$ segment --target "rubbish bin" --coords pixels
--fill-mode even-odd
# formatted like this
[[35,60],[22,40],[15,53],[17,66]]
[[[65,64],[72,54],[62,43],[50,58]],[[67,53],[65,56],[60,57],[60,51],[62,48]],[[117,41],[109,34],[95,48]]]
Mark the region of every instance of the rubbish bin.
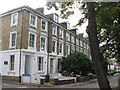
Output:
[[53,78],[54,82],[54,83],[52,84],[57,85],[59,84],[58,80],[59,82],[58,77],[55,77]]
[[79,82],[80,82],[81,76],[82,75],[76,75],[76,81]]
[[30,83],[30,74],[22,74],[22,79],[21,77],[22,83]]
[[49,82],[50,76],[49,74],[46,74],[45,78],[45,82]]
[[45,77],[40,77],[40,84],[44,84],[45,82]]

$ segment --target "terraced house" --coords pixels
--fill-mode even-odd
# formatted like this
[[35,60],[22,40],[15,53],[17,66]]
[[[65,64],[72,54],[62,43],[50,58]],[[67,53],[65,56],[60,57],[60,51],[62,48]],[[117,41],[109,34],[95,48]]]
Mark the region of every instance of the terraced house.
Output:
[[33,9],[27,6],[22,6],[24,7],[17,8],[9,11],[2,14],[1,15],[0,19],[2,23],[1,22],[2,30],[1,28],[0,47],[0,61],[2,65],[2,75],[7,76],[18,76],[24,74],[36,74],[45,75],[49,73],[51,75],[58,73],[61,69],[61,64],[60,66],[61,58],[61,57],[66,56],[75,51],[79,51],[84,53],[89,56],[90,56],[89,48],[89,44],[87,40],[84,40],[82,35],[81,34],[77,34],[77,29],[70,29],[69,27],[69,23],[63,22],[64,23],[59,23],[59,17],[58,15],[54,13],[54,14],[45,15],[44,13],[44,9],[42,8]]

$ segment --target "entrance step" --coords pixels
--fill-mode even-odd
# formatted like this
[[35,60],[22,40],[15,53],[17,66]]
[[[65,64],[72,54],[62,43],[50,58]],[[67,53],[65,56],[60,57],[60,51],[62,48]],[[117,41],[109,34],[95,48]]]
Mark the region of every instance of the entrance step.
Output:
[[50,74],[50,79],[54,79],[54,77],[58,78],[63,77],[61,73],[52,73],[54,74]]
[[67,84],[75,83],[76,82],[76,78],[74,77],[63,77],[65,76],[61,77],[52,79],[54,80],[54,84],[56,85]]
[[60,73],[55,73],[57,74],[52,74],[50,75],[50,79],[54,80],[56,82],[53,84],[57,84],[55,85],[60,84],[68,84],[76,82],[76,77],[71,77],[67,76],[66,78],[66,76],[62,76],[62,74]]

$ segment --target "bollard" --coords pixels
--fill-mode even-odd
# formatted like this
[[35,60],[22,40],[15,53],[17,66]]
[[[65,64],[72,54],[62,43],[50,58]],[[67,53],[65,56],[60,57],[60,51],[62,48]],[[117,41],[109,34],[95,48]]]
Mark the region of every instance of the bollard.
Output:
[[120,72],[118,75],[118,90],[120,90]]
[[54,83],[52,84],[57,85],[58,85],[58,77],[54,77],[53,79]]
[[76,75],[76,81],[79,82],[80,82],[81,76],[82,75]]
[[44,84],[45,80],[45,77],[40,77],[40,84]]
[[46,74],[45,78],[45,82],[49,82],[50,76],[49,74]]

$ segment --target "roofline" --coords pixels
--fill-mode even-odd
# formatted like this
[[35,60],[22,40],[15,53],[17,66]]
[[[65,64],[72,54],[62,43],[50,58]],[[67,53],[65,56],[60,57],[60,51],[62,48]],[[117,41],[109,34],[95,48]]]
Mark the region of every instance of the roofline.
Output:
[[[57,23],[45,15],[46,14],[41,13],[34,9],[26,5],[24,6],[22,6],[8,11],[4,13],[0,14],[0,18],[7,15],[20,11],[25,10],[27,10],[37,15],[38,16],[43,17],[41,18],[46,19],[50,22],[54,23],[64,29],[73,34],[74,34],[74,33],[70,31],[63,26],[62,27],[61,23]],[[77,33],[76,35],[78,36]],[[53,12],[52,14],[54,14]],[[64,23],[63,21],[62,23]],[[81,38],[81,37],[80,36],[80,38]]]

